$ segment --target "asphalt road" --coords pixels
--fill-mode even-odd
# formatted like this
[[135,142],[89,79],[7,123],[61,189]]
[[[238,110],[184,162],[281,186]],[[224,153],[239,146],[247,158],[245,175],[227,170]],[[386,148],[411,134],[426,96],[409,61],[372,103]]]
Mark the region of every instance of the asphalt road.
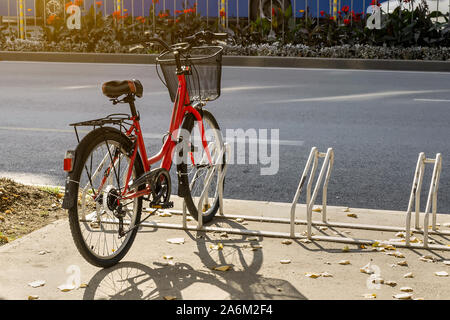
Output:
[[[418,153],[424,151],[429,158],[440,152],[444,158],[439,192],[438,212],[450,212],[450,142],[448,138],[450,134],[450,73],[263,68],[226,67],[223,71],[222,98],[209,104],[208,109],[216,116],[222,129],[280,129],[279,168],[277,175],[260,176],[261,164],[236,164],[229,167],[226,183],[225,196],[231,198],[290,202],[312,146],[317,146],[321,152],[332,146],[335,152],[335,164],[329,187],[328,202],[332,205],[399,210],[406,210]],[[53,184],[63,184],[62,160],[65,150],[76,147],[76,140],[69,123],[101,117],[110,113],[127,111],[125,105],[113,106],[101,92],[101,83],[109,80],[134,78],[142,80],[145,96],[137,102],[149,151],[152,155],[160,148],[162,135],[167,131],[171,112],[171,106],[168,94],[156,75],[154,66],[141,65],[84,64],[0,62],[0,176],[10,176],[26,182]],[[425,180],[422,202],[424,208],[429,180]],[[431,167],[424,178],[430,179]]]

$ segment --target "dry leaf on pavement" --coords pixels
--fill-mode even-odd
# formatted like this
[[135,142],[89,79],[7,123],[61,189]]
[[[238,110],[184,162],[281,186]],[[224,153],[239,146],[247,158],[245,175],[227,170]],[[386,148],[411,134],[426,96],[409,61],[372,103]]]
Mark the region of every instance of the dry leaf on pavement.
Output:
[[28,283],[28,285],[34,288],[40,287],[45,285],[46,281],[44,280],[38,280]]
[[213,268],[213,270],[220,271],[227,271],[231,269],[233,267],[229,265],[224,265],[222,266],[218,266]]
[[184,244],[185,240],[184,238],[170,238],[172,239],[167,239],[167,243],[168,242],[172,244]]
[[412,298],[412,294],[410,293],[399,293],[401,294],[396,294],[392,296],[396,299],[404,300],[408,300]]

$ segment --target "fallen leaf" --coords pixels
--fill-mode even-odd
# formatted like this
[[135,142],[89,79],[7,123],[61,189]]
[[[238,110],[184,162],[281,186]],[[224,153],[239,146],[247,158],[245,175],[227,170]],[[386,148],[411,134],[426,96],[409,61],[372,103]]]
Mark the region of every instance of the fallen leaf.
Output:
[[371,264],[370,262],[364,266],[360,268],[360,271],[361,273],[372,274],[376,272],[372,269]]
[[12,212],[12,210],[8,209],[9,210],[5,210],[5,214],[11,214]]
[[348,246],[346,244],[346,247],[345,245],[343,249],[342,247],[342,251],[345,252],[349,252],[350,250]]
[[402,287],[401,286],[400,291],[405,292],[413,292],[413,289],[410,287]]
[[384,284],[384,279],[380,277],[376,278],[375,278],[371,280],[372,283],[377,284]]
[[333,277],[333,275],[327,272],[322,272],[320,275],[323,277]]
[[403,278],[414,278],[414,276],[412,272],[408,272],[410,273],[406,273],[404,276],[403,274]]
[[398,232],[394,235],[397,237],[401,238],[405,238],[406,234],[406,232],[401,231],[403,232]]
[[348,213],[347,215],[348,217],[357,218],[358,216],[354,213]]
[[370,293],[368,294],[364,294],[363,297],[367,299],[374,299],[378,296],[374,293]]
[[218,245],[210,245],[210,248],[214,250],[222,250],[223,248],[223,244],[221,243],[216,244]]
[[63,292],[66,292],[76,289],[76,286],[73,284],[65,284],[58,286],[58,289]]
[[163,258],[167,260],[169,260],[173,259],[173,256],[169,255],[164,255]]
[[421,241],[416,237],[410,237],[410,242],[413,243],[418,243]]
[[300,239],[299,242],[306,243],[311,243],[311,240],[307,239]]
[[250,237],[246,239],[249,241],[258,241],[258,237]]
[[350,264],[350,261],[348,260],[342,260],[338,262],[340,265],[346,265]]
[[220,235],[220,237],[227,238],[229,237],[227,233],[226,232],[222,232]]
[[387,252],[386,255],[394,256],[398,258],[405,258],[405,257],[401,252],[397,251],[393,252]]
[[328,229],[329,228],[325,226],[321,226],[320,228],[319,226],[319,230],[324,231]]
[[239,223],[244,222],[244,219],[242,218],[237,218],[236,221],[237,222]]
[[45,280],[38,280],[28,283],[28,285],[34,288],[44,286],[46,282]]
[[398,284],[396,282],[392,280],[387,280],[389,281],[386,281],[383,283],[392,287],[394,287]]
[[161,212],[158,212],[158,216],[161,217],[170,217],[173,215],[169,212],[165,211]]
[[4,236],[5,235],[0,235],[0,244],[5,243],[9,243],[9,241],[8,237]]
[[168,242],[172,244],[184,244],[185,240],[184,238],[170,238],[172,239],[167,239],[167,243]]
[[350,212],[350,208],[348,207],[342,210],[344,212]]
[[397,265],[402,266],[408,266],[408,265],[407,261],[401,261],[397,263]]
[[398,294],[392,296],[396,299],[404,300],[407,300],[412,298],[412,294],[410,293],[401,293],[399,294]]
[[430,262],[434,263],[436,260],[435,258],[429,255],[424,255],[420,257],[419,260],[426,262]]
[[175,300],[178,299],[174,296],[164,296],[163,299],[166,300]]
[[88,284],[83,283],[81,284],[80,284],[79,288],[87,288],[88,286]]
[[35,300],[39,299],[39,296],[37,295],[30,295],[29,297],[28,295],[28,300]]
[[311,210],[314,212],[320,212],[318,213],[322,212],[322,208],[320,207],[315,207]]
[[287,245],[293,244],[292,243],[292,241],[287,239],[285,240],[284,240],[280,243]]
[[229,265],[224,265],[222,266],[218,266],[213,268],[213,270],[220,271],[227,271],[231,269],[233,267]]
[[440,271],[433,273],[437,276],[442,277],[448,277],[449,274],[445,271]]
[[284,259],[280,260],[280,263],[283,264],[290,264],[291,262],[291,260],[287,259]]
[[320,277],[321,275],[322,274],[308,272],[304,274],[306,275],[304,276],[315,279],[316,278]]

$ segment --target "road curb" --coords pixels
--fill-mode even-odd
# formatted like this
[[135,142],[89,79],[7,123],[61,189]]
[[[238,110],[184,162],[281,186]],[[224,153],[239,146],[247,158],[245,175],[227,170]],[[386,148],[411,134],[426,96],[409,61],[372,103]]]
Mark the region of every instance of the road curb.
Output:
[[[247,56],[223,56],[223,65],[228,66],[269,67],[302,68],[346,69],[371,70],[417,71],[446,72],[450,72],[450,61],[396,60],[374,59],[348,59],[289,57]],[[98,53],[70,53],[48,52],[22,52],[0,51],[0,61],[23,61],[46,62],[98,63],[150,64],[154,64],[157,55],[151,54],[147,55],[139,54],[120,54]]]

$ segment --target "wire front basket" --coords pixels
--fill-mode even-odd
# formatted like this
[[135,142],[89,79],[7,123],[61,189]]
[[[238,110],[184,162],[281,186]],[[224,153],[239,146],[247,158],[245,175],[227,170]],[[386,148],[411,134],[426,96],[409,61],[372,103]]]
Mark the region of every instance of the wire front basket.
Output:
[[[190,50],[188,55],[181,56],[181,64],[190,68],[191,73],[185,75],[188,93],[191,101],[211,101],[217,99],[220,95],[222,60],[222,54],[223,48],[218,46],[205,46],[201,47],[195,47]],[[160,64],[172,102],[175,101],[178,85],[178,79],[176,73],[176,64],[174,56],[172,52],[163,52],[156,60]]]

